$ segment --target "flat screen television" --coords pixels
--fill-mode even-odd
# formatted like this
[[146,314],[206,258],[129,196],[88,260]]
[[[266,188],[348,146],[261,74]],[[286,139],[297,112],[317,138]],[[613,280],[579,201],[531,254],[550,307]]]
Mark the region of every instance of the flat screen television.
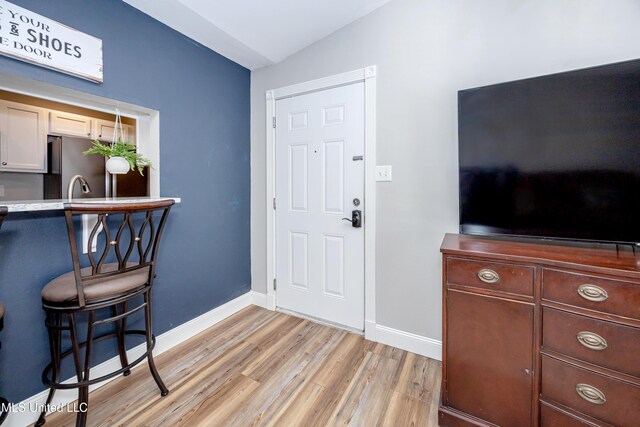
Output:
[[545,238],[630,243],[640,243],[640,59],[625,62],[459,91],[458,96],[460,210],[460,232],[467,234],[530,236]]

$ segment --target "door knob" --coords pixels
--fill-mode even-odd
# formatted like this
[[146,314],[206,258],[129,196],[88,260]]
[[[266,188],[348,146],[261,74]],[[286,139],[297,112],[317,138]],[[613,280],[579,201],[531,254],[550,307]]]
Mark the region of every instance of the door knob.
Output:
[[347,218],[342,218],[342,220],[351,222],[353,227],[356,228],[360,228],[362,225],[362,214],[361,210],[353,210],[352,213],[352,217],[351,219]]

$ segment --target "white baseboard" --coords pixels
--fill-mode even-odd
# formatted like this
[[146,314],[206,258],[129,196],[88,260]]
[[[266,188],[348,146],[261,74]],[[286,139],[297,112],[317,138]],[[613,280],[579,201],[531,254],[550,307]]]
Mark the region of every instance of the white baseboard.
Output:
[[[176,346],[210,327],[241,310],[253,304],[260,306],[266,305],[266,295],[251,291],[158,336],[153,353],[155,357]],[[46,401],[49,390],[45,390],[13,406],[18,410],[10,413],[4,425],[8,427],[22,427],[33,424],[39,416],[39,409]],[[116,356],[92,368],[90,377],[95,378],[115,371],[121,368],[119,357]],[[78,392],[74,390],[57,390],[52,405],[56,407],[65,406],[77,400]],[[130,361],[135,360],[145,352],[145,344],[142,344],[126,352]],[[89,390],[94,390],[106,384],[112,380],[108,380],[92,386]],[[260,304],[261,299],[260,295],[264,295],[264,305]],[[64,382],[73,382],[76,378],[72,378]],[[143,366],[147,365],[143,363],[136,367]]]
[[254,291],[250,291],[249,294],[251,294],[251,300],[252,304],[263,308],[267,308],[268,306],[268,295],[266,294]]
[[275,311],[275,294],[264,293],[255,291],[250,291],[252,298],[252,303],[257,306],[273,311]]
[[442,360],[442,341],[391,328],[377,324],[375,327],[375,339],[369,338],[368,339],[405,350],[440,361]]

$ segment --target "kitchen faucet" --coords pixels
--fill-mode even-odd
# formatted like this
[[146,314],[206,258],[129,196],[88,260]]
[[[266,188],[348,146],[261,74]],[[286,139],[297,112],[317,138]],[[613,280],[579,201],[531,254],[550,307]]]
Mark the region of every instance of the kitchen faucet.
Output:
[[[95,225],[98,220],[98,216],[85,214],[86,215],[82,215],[82,229],[83,231],[82,236],[83,242],[82,247],[83,253],[87,253],[88,249],[88,242],[93,229],[95,231]],[[91,189],[85,178],[81,175],[75,175],[70,180],[68,188],[68,200],[70,203],[72,198],[75,184],[78,180],[80,183],[80,188],[83,194],[91,193]],[[103,231],[103,224],[100,224],[94,237],[91,244],[91,251],[95,253],[96,249],[98,235]]]
[[83,194],[91,193],[91,189],[88,183],[84,177],[80,175],[76,175],[71,178],[71,179],[69,183],[68,190],[68,199],[71,200],[73,196],[73,192],[76,181],[80,181],[80,187]]

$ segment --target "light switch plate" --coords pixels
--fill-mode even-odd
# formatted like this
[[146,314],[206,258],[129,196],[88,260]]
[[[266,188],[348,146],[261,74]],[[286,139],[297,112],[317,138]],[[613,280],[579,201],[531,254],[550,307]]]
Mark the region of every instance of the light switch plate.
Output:
[[392,181],[392,166],[390,165],[382,165],[376,167],[376,181],[381,182],[388,182]]

